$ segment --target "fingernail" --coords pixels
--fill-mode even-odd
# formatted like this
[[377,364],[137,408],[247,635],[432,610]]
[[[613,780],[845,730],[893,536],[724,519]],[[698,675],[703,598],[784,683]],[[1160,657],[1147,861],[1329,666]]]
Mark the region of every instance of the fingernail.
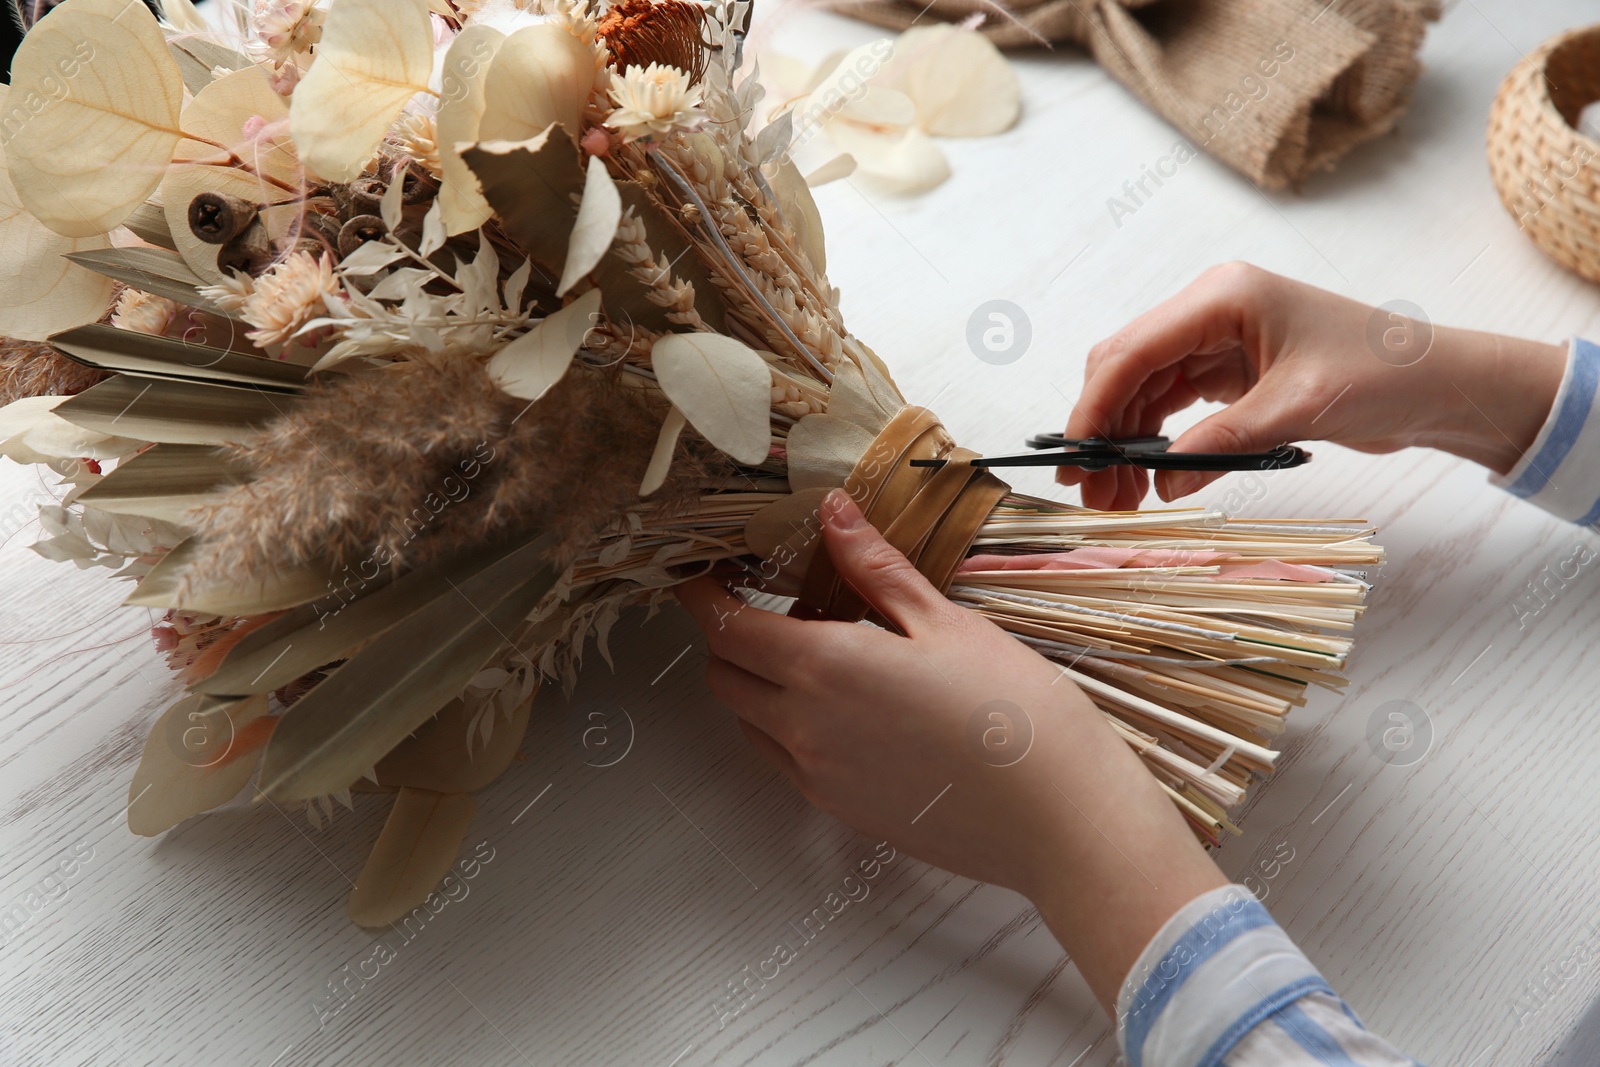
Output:
[[1196,472],[1176,472],[1170,474],[1166,480],[1164,498],[1169,502],[1194,492],[1200,487],[1202,476]]
[[866,520],[848,492],[842,489],[834,489],[824,498],[823,507],[825,521],[836,530],[843,532],[854,530],[863,525]]

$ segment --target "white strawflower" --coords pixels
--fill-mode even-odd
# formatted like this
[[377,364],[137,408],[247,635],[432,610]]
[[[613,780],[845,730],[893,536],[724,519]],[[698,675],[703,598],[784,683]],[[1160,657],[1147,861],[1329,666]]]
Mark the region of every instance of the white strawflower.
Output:
[[254,280],[250,275],[236,271],[231,271],[215,284],[198,287],[199,294],[220,310],[230,314],[240,312],[254,291]]
[[180,310],[177,302],[128,287],[121,292],[111,318],[111,324],[117,328],[157,336],[163,336]]
[[295,252],[256,280],[253,293],[244,301],[240,314],[254,328],[246,335],[258,344],[268,345],[287,341],[306,323],[329,312],[329,298],[337,300],[342,292],[334,274],[332,259],[325,254],[314,256],[305,252]]
[[688,74],[672,66],[652,62],[648,67],[629,66],[623,75],[612,73],[609,95],[616,108],[604,124],[619,131],[627,141],[662,136],[674,130],[694,129],[707,117],[698,106],[701,102],[700,87],[691,84]]

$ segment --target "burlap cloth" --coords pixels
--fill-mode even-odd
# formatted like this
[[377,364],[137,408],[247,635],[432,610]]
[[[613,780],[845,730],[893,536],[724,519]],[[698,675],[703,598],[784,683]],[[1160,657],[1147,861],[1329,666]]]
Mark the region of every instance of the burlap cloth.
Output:
[[1315,170],[1328,168],[1351,147],[1389,131],[1404,111],[1421,66],[1415,55],[1429,22],[1440,15],[1437,0],[957,0],[862,0],[830,0],[834,9],[895,30],[932,20],[959,21],[982,15],[979,30],[1000,47],[1020,47],[1066,41],[1084,45],[1105,69],[1179,129],[1191,141],[1265,187],[1276,188],[1298,183]]

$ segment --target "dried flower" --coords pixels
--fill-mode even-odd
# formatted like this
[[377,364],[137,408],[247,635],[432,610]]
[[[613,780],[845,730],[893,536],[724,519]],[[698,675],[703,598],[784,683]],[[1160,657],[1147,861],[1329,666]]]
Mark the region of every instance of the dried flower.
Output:
[[[562,553],[568,558],[637,500],[637,486],[650,456],[665,405],[641,390],[623,387],[612,375],[575,368],[532,406],[499,390],[474,359],[454,359],[356,371],[315,386],[302,404],[231,450],[234,458],[261,472],[258,478],[197,512],[207,548],[189,576],[200,583],[233,575],[270,573],[281,567],[329,557],[352,565],[367,581],[396,564],[415,565],[469,551],[511,531],[547,529],[559,533]],[[695,492],[700,459],[684,453],[662,499]]]
[[111,324],[118,328],[158,336],[164,335],[181,309],[177,302],[132,288],[125,288],[120,294],[112,314]]
[[431,112],[417,110],[408,110],[403,112],[394,129],[393,136],[396,142],[408,156],[435,177],[443,175],[437,136],[436,118]]
[[253,36],[247,47],[252,56],[274,68],[281,68],[297,56],[309,52],[319,40],[326,17],[326,10],[318,6],[314,0],[257,0],[250,12],[248,25]]
[[254,328],[246,335],[258,344],[273,344],[286,342],[306,323],[328,311],[330,300],[343,300],[343,292],[334,275],[332,259],[325,254],[314,256],[306,252],[296,252],[256,279],[252,293],[243,302],[239,313]]
[[199,293],[219,310],[229,313],[241,312],[255,288],[255,279],[249,275],[241,272],[230,272],[225,274],[219,282],[198,288]]
[[661,136],[673,131],[693,129],[707,117],[699,107],[701,98],[699,85],[692,85],[686,72],[675,67],[652,63],[647,67],[629,66],[624,75],[612,74],[610,97],[617,107],[606,121],[606,125],[618,130],[627,141]]
[[703,76],[708,55],[704,35],[705,11],[700,5],[682,0],[624,0],[610,8],[598,26],[598,35],[605,41],[617,69],[624,70],[631,66],[646,67],[653,63],[674,67],[687,73],[691,83],[698,84]]

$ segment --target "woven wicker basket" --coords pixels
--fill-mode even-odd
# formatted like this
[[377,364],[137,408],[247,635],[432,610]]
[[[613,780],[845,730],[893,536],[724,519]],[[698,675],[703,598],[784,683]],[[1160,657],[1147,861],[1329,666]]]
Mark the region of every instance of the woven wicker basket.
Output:
[[1600,25],[1568,32],[1547,42],[1521,61],[1503,82],[1490,113],[1487,136],[1488,157],[1492,178],[1507,209],[1540,248],[1562,264],[1591,280],[1600,281],[1600,142],[1576,130],[1582,108],[1600,98]]

